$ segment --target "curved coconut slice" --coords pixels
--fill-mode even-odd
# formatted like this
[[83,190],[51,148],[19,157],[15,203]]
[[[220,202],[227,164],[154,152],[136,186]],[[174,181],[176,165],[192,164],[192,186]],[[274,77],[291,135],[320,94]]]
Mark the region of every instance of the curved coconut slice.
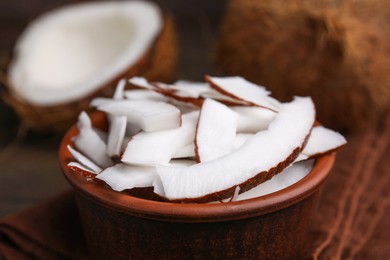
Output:
[[111,157],[115,156],[119,157],[121,153],[122,148],[122,144],[125,136],[127,123],[127,117],[125,116],[116,116],[111,119],[109,130],[107,145],[107,155]]
[[269,96],[270,92],[263,87],[252,83],[248,81],[241,77],[213,77],[206,75],[205,80],[210,83],[210,86],[215,89],[219,92],[229,97],[247,102],[249,104],[266,108],[277,111],[280,105],[278,101],[274,99]]
[[240,194],[236,197],[236,201],[244,200],[248,199],[255,198],[275,192],[286,188],[294,184],[304,178],[312,169],[314,164],[313,160],[295,163],[285,169],[280,173],[276,175],[271,179],[263,183],[262,183],[250,190]]
[[206,99],[201,110],[197,127],[195,141],[195,146],[196,160],[199,162],[205,162],[213,160],[222,156],[230,152],[233,148],[236,135],[237,123],[238,115],[225,105],[211,99]]
[[122,161],[127,164],[146,165],[167,164],[178,150],[186,144],[194,140],[196,124],[199,113],[197,111],[192,113],[183,115],[183,122],[181,127],[173,129],[153,132],[142,132],[134,135],[127,145],[126,149],[122,156]]
[[76,160],[90,171],[91,171],[96,174],[98,174],[102,169],[94,163],[88,158],[76,150],[74,149],[69,145],[68,144],[67,148],[72,155]]
[[181,121],[181,113],[179,109],[172,105],[166,103],[147,100],[117,100],[101,105],[96,109],[103,111],[112,115],[121,116],[126,116],[128,121],[138,126],[142,129],[147,132],[169,129],[180,127]]
[[124,94],[127,99],[134,100],[148,100],[164,102],[168,102],[169,99],[165,96],[157,92],[152,91],[144,89],[134,89],[132,90],[126,90]]
[[312,129],[311,134],[305,147],[301,153],[305,155],[309,158],[314,158],[321,155],[325,153],[331,152],[339,148],[347,143],[346,139],[339,133],[321,126],[317,126]]
[[236,186],[239,185],[242,193],[247,190],[270,178],[281,171],[287,166],[293,162],[302,149],[314,123],[315,115],[314,105],[310,98],[301,98],[297,97],[292,102],[281,105],[278,114],[269,126],[268,130],[259,132],[242,145],[241,147],[226,155],[215,160],[186,167],[157,166],[157,170],[163,185],[165,197],[171,200],[178,201],[184,201],[205,202],[223,199],[232,196]]
[[122,164],[117,164],[113,166],[105,169],[98,175],[95,177],[103,181],[110,186],[113,190],[118,191],[122,191],[127,189],[131,189],[137,187],[151,187],[154,181],[157,176],[157,171],[156,173],[155,167],[137,166],[133,166]]
[[95,163],[103,168],[113,165],[111,159],[107,156],[106,151],[107,148],[106,145],[96,132],[93,130],[90,118],[85,112],[82,112],[79,117],[78,126],[79,130],[79,134],[75,137],[73,141],[76,148]]
[[125,71],[134,64],[138,62],[151,46],[161,30],[163,22],[159,8],[153,3],[141,1],[126,1],[124,2],[103,2],[87,3],[68,6],[52,11],[40,17],[29,26],[19,40],[16,47],[16,58],[10,66],[10,78],[15,92],[24,100],[37,105],[49,105],[63,103],[75,100],[93,93],[100,87]]
[[195,146],[194,142],[191,142],[178,150],[172,157],[173,159],[186,158],[191,158],[195,157]]
[[268,109],[260,107],[236,106],[230,108],[239,115],[238,119],[237,132],[250,133],[255,133],[259,131],[266,130],[273,119],[276,117],[277,113]]

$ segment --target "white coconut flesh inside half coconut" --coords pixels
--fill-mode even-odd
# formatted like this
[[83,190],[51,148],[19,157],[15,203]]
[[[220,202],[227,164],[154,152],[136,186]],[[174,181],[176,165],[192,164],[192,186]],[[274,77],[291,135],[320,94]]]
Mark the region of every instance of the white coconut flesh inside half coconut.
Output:
[[[156,194],[169,200],[179,202],[225,202],[248,199],[265,195],[285,188],[304,178],[311,170],[314,161],[309,159],[334,151],[346,143],[345,138],[339,134],[322,126],[313,127],[315,119],[315,110],[311,98],[296,97],[291,103],[277,103],[278,111],[244,101],[246,105],[233,102],[230,106],[204,96],[204,93],[215,91],[209,84],[178,81],[178,85],[160,83],[152,84],[142,78],[135,77],[129,80],[134,85],[138,84],[138,89],[124,91],[123,80],[119,84],[112,98],[97,98],[90,103],[108,114],[108,133],[93,127],[87,114],[82,113],[79,118],[79,135],[73,139],[74,148],[68,148],[76,161],[69,164],[71,169],[91,180],[95,178],[102,180],[116,191],[152,186]],[[236,79],[229,83],[229,78],[222,78],[222,84],[231,86],[236,96],[242,98],[252,91],[247,89],[253,87],[250,82],[244,81],[244,94],[239,91],[241,86]],[[194,99],[202,100],[199,107],[193,107],[187,112]],[[268,99],[270,93],[262,88],[261,99]],[[185,99],[179,101],[171,96],[172,90]],[[223,90],[219,95],[229,97]],[[110,159],[115,156],[115,162]],[[166,111],[169,116],[165,117]]]
[[47,13],[31,23],[17,42],[15,50],[15,57],[10,66],[9,73],[10,81],[15,93],[22,99],[32,104],[39,105],[52,105],[72,101],[88,95],[92,93],[137,63],[152,45],[161,30],[163,21],[160,9],[155,4],[144,1],[116,1],[114,2],[100,2],[77,4],[61,8]]

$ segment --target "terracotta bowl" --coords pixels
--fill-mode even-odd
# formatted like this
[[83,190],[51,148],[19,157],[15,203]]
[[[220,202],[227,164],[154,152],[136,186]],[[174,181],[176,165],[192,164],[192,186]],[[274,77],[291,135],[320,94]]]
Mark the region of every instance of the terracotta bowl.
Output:
[[[319,189],[329,174],[335,159],[335,154],[323,156],[317,160],[313,169],[306,177],[297,183],[283,190],[257,198],[236,202],[209,204],[178,204],[148,200],[113,191],[106,187],[87,180],[67,167],[67,163],[74,160],[65,145],[71,144],[71,138],[79,133],[77,127],[73,126],[63,138],[59,151],[59,159],[65,177],[74,188],[84,231],[91,259],[301,259],[305,256],[306,236],[316,204]],[[97,113],[92,116],[93,125],[100,128],[106,127],[106,121],[103,114]]]

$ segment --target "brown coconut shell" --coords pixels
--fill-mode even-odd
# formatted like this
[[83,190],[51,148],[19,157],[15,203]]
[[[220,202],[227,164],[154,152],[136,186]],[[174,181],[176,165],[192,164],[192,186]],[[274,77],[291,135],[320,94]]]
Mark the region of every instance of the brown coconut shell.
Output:
[[93,109],[89,106],[91,100],[98,96],[112,96],[117,83],[122,78],[129,78],[135,76],[143,76],[150,80],[169,81],[174,79],[176,72],[178,49],[176,34],[172,18],[169,14],[164,14],[164,24],[162,29],[151,48],[134,64],[124,72],[118,75],[110,81],[105,83],[93,93],[68,103],[49,106],[39,106],[30,104],[20,98],[14,93],[9,81],[5,83],[5,90],[2,95],[5,102],[14,108],[14,109],[21,119],[22,123],[32,130],[40,132],[63,132],[71,126],[76,121],[79,114],[82,110],[89,111]]
[[289,100],[296,95],[311,96],[315,102],[319,121],[330,127],[342,130],[362,129],[373,121],[380,120],[380,114],[390,106],[390,10],[386,4],[387,0],[363,1],[341,1],[341,5],[334,1],[283,1],[231,0],[228,5],[225,17],[222,24],[218,41],[216,60],[225,74],[240,75],[252,81],[265,86],[270,89],[275,97],[283,101]]

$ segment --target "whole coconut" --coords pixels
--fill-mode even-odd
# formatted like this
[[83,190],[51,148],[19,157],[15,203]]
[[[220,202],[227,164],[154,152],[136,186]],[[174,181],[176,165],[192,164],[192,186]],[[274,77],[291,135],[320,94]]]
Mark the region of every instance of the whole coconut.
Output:
[[318,117],[322,123],[340,130],[360,129],[379,119],[381,114],[390,106],[390,12],[384,0],[370,1],[344,1],[339,4],[331,1],[288,1],[231,0],[228,5],[226,15],[222,24],[217,51],[217,61],[225,73],[241,75],[270,89],[275,97],[285,101],[296,95],[311,96],[316,104]]

